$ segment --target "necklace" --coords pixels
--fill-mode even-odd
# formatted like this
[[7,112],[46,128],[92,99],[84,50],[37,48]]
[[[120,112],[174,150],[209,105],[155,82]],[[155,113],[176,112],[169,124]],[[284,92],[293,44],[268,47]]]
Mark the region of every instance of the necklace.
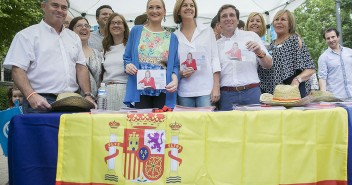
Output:
[[281,40],[277,39],[275,40],[274,45],[279,46],[281,46],[285,41],[289,39],[291,35],[289,34],[290,35],[283,37],[285,38]]

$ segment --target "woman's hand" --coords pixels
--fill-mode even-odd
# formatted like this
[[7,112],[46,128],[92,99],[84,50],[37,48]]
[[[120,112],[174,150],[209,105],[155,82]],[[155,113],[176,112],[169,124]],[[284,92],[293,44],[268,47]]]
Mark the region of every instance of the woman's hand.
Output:
[[220,90],[219,86],[214,86],[212,89],[210,96],[211,96],[211,102],[214,103],[218,102],[220,99]]
[[177,91],[178,83],[178,79],[176,75],[174,74],[172,74],[172,80],[165,88],[167,91],[171,93]]
[[184,69],[186,70],[181,71],[180,74],[182,78],[187,78],[191,76],[194,72],[194,69],[192,67],[188,67],[186,68]]
[[126,72],[128,74],[132,75],[136,75],[138,71],[138,70],[134,64],[130,63],[126,65],[125,73]]

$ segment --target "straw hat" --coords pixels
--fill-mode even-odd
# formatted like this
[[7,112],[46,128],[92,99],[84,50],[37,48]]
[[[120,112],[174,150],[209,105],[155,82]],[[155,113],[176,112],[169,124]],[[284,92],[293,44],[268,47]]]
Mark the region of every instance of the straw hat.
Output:
[[313,96],[313,101],[316,102],[342,102],[342,100],[338,98],[335,97],[334,94],[328,91],[312,91],[311,94],[312,98]]
[[57,97],[56,101],[52,103],[51,102],[52,110],[52,111],[63,112],[80,112],[89,111],[89,110],[94,108],[94,104],[84,98],[80,95],[76,93],[60,93]]
[[273,95],[268,93],[263,93],[260,97],[260,101],[263,103],[271,105],[290,106],[302,106],[307,104],[313,101],[313,98],[310,96],[306,96],[305,98],[301,98],[300,93],[298,86],[284,85],[277,85],[275,88]]

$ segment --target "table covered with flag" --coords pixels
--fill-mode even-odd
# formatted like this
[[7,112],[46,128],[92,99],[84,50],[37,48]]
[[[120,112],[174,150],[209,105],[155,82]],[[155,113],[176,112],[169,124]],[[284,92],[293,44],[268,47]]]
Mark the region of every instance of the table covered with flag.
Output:
[[[343,185],[347,184],[347,174],[348,126],[348,118],[346,109],[336,108],[321,110],[299,111],[295,110],[273,111],[189,112],[179,112],[160,114],[62,114],[60,122],[59,142],[57,144],[59,114],[49,115],[30,115],[41,117],[52,116],[54,124],[40,120],[31,120],[38,123],[22,123],[25,127],[21,128],[20,124],[11,123],[10,127],[9,158],[10,184],[51,184],[110,184],[138,184],[142,183],[155,184],[231,184],[250,185],[254,184],[267,185],[275,184],[286,185]],[[17,145],[24,141],[32,147],[22,148]],[[37,124],[41,127],[48,127],[48,133],[41,129],[34,130]],[[24,129],[28,129],[31,134],[37,136],[24,136]],[[29,115],[23,115],[15,118],[21,119]],[[14,118],[13,122],[19,121]]]

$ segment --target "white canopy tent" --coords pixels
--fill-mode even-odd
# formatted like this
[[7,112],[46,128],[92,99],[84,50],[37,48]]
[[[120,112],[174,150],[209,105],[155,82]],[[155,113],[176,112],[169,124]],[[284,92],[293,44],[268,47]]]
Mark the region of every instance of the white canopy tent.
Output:
[[[239,9],[240,13],[240,20],[246,21],[248,15],[252,12],[259,12],[267,15],[267,23],[271,23],[272,19],[276,12],[282,9],[286,9],[293,10],[306,1],[304,0],[197,0],[198,12],[198,17],[201,22],[205,24],[210,24],[211,20],[216,14],[219,8],[224,4],[233,4]],[[135,17],[145,12],[146,10],[146,4],[147,0],[70,0],[71,7],[69,11],[72,17],[80,16],[84,13],[92,26],[96,26],[97,24],[95,16],[96,9],[100,6],[106,4],[112,6],[113,10],[123,15],[129,22],[129,26],[132,27]],[[171,27],[177,27],[173,20],[173,11],[174,5],[176,0],[164,0],[166,7],[167,12],[166,19],[162,26]]]

